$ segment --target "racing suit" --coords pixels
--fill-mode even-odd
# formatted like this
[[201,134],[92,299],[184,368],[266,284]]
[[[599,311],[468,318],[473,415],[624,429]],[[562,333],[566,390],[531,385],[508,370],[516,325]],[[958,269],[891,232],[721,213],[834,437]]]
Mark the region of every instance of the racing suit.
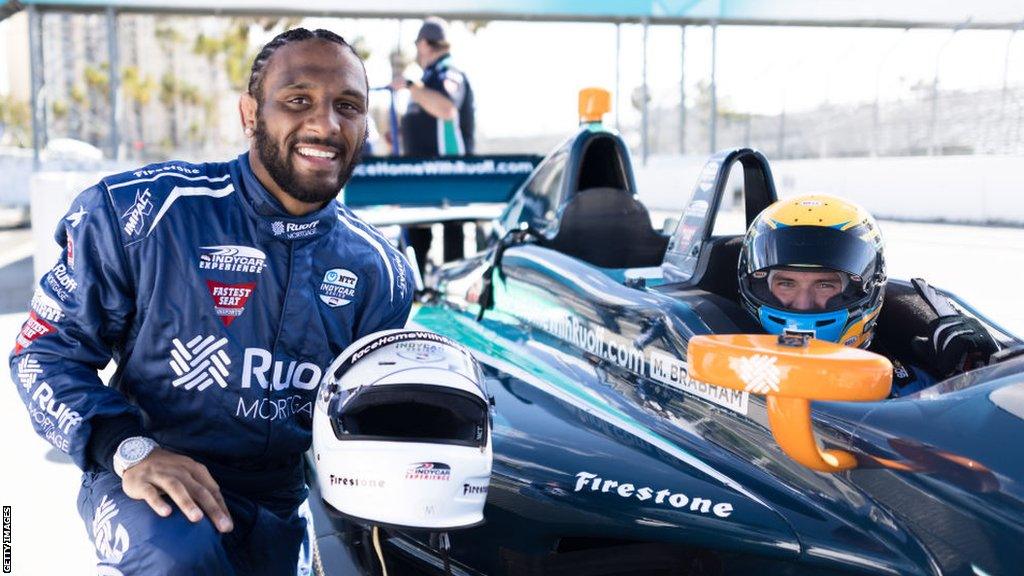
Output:
[[[411,271],[403,256],[377,232],[337,201],[303,217],[291,217],[255,178],[246,153],[231,162],[200,164],[169,162],[109,177],[80,194],[55,232],[63,253],[54,267],[41,279],[10,360],[14,379],[36,430],[84,470],[78,508],[96,545],[102,574],[294,573],[306,522],[295,511],[307,496],[301,458],[311,443],[312,406],[323,371],[349,343],[376,330],[403,327],[410,311],[413,288]],[[171,518],[159,518],[144,501],[128,499],[112,469],[112,455],[123,438],[149,435],[164,448],[186,455],[206,465],[219,485],[235,523],[234,531],[221,536],[207,518],[194,525],[175,507]],[[112,358],[118,368],[106,387],[96,375]]]

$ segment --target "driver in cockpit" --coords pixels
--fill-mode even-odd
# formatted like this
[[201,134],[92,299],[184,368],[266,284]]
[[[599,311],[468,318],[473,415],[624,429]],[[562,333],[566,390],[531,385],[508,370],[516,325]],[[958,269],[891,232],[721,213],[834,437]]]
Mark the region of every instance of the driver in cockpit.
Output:
[[921,279],[913,280],[922,326],[902,355],[893,353],[891,347],[873,341],[887,283],[883,237],[875,219],[862,207],[831,195],[805,195],[776,202],[761,212],[748,229],[740,253],[738,273],[741,304],[773,335],[789,331],[807,332],[817,338],[871,350],[887,356],[894,365],[892,397],[909,395],[937,381],[986,363],[999,346],[978,319],[965,315]]

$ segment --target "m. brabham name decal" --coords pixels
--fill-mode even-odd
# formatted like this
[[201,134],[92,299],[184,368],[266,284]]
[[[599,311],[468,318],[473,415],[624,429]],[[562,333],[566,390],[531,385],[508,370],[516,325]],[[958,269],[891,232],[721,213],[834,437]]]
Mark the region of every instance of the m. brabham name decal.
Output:
[[689,376],[687,364],[663,352],[655,350],[650,352],[650,378],[669,385],[745,415],[748,408],[748,393],[721,387],[694,380]]
[[716,503],[709,499],[670,490],[638,485],[631,483],[602,478],[593,473],[582,471],[577,473],[573,492],[596,492],[612,494],[625,499],[634,499],[644,502],[650,501],[656,505],[661,505],[702,515],[715,516],[719,518],[728,518],[733,513],[733,504],[728,502],[720,502]]
[[611,332],[599,325],[594,325],[561,308],[538,306],[536,302],[509,298],[503,305],[530,324],[557,338],[626,370],[654,380],[741,414],[747,415],[749,393],[736,391],[697,381],[689,377],[687,363],[661,350],[653,349],[646,353],[634,345],[633,341]]

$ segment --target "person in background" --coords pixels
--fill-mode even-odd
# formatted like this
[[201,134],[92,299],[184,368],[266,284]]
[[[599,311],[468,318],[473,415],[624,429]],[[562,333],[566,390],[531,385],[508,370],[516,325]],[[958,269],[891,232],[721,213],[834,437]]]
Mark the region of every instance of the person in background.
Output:
[[[410,97],[409,105],[401,120],[401,138],[400,149],[403,156],[426,157],[472,155],[474,151],[475,107],[473,91],[466,74],[454,65],[447,23],[438,17],[428,17],[422,24],[415,41],[416,62],[424,71],[419,81],[396,76],[391,85],[393,90],[408,90]],[[463,257],[464,235],[461,222],[444,224],[444,260],[449,261]],[[406,230],[408,242],[413,247],[422,272],[432,238],[430,227],[411,227]]]

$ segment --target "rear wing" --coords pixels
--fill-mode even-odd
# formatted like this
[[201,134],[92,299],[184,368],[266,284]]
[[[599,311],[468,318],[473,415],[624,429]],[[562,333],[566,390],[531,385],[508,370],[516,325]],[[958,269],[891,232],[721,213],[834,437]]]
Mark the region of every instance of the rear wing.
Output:
[[347,206],[357,209],[375,206],[395,205],[409,207],[441,207],[488,203],[506,203],[543,158],[535,155],[482,155],[473,156],[417,158],[413,157],[365,157],[357,167],[344,190],[344,201]]

